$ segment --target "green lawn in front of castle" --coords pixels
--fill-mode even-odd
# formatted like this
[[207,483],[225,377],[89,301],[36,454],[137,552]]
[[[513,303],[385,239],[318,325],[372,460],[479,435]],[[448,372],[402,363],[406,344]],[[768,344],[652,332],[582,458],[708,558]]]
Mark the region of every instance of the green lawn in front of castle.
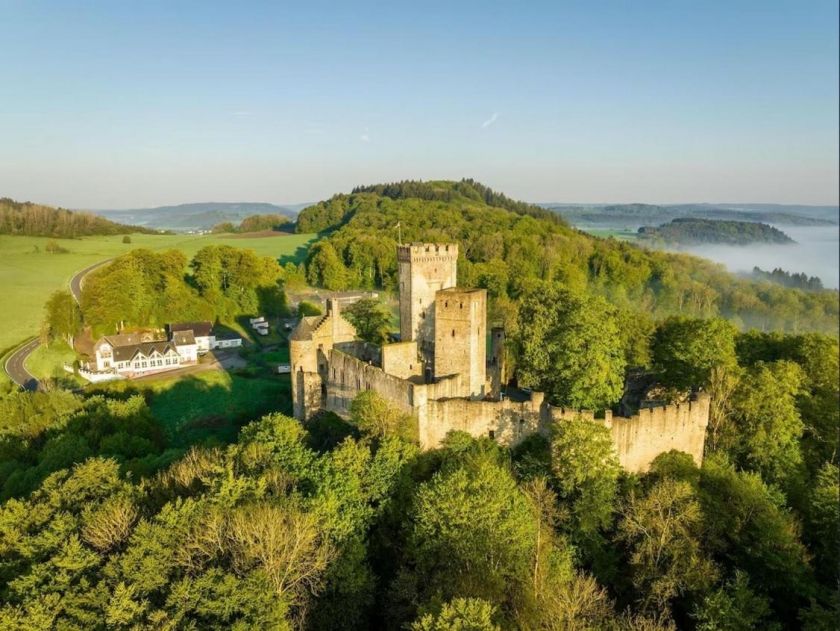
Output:
[[39,332],[43,314],[43,306],[52,291],[67,288],[72,276],[81,269],[138,248],[148,248],[154,250],[179,249],[190,259],[201,247],[212,244],[251,249],[261,255],[275,257],[284,262],[288,260],[299,262],[304,258],[308,248],[318,237],[313,234],[284,234],[280,236],[242,237],[231,235],[159,235],[131,234],[131,244],[122,243],[123,235],[86,237],[75,239],[58,239],[54,240],[68,253],[54,254],[46,252],[46,245],[50,238],[0,235],[0,285],[5,289],[0,314],[0,349],[6,349]]

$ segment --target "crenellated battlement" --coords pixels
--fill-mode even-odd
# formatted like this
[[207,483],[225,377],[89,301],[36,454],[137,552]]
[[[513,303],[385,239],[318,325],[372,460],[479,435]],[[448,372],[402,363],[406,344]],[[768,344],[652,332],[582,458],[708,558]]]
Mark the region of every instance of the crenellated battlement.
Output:
[[398,262],[432,262],[435,260],[457,260],[458,256],[458,244],[424,243],[412,243],[398,246],[397,255]]

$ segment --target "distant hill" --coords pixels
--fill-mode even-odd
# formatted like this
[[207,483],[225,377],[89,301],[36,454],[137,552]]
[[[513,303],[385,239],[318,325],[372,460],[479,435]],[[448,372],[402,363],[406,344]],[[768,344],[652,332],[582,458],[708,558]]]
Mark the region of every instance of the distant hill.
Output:
[[560,214],[572,224],[603,225],[615,226],[619,225],[637,227],[641,225],[665,223],[677,218],[690,218],[767,223],[786,226],[804,226],[837,225],[840,212],[837,206],[816,206],[761,204],[684,204],[674,205],[634,204],[604,204],[580,205],[555,203],[542,205]]
[[227,222],[237,224],[250,215],[258,215],[281,214],[293,220],[296,216],[296,210],[303,205],[283,206],[267,203],[237,202],[203,202],[151,208],[116,210],[94,210],[95,214],[115,221],[128,222],[142,226],[179,231],[210,230],[215,225]]
[[688,218],[677,218],[668,223],[655,227],[647,226],[639,228],[639,235],[642,239],[682,245],[704,244],[747,245],[757,243],[788,244],[795,243],[790,237],[780,230],[764,223]]
[[75,211],[27,202],[18,202],[9,198],[0,198],[0,234],[65,238],[72,238],[84,236],[124,234],[139,232],[155,233],[159,231],[138,226],[126,225],[112,221],[88,212]]

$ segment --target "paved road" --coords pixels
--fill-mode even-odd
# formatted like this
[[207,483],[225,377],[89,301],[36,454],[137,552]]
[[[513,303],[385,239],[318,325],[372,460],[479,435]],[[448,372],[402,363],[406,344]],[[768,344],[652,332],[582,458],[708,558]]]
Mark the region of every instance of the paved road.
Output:
[[[42,388],[42,384],[25,369],[25,362],[28,357],[39,345],[39,340],[36,338],[21,347],[8,358],[4,367],[6,372],[13,381],[25,390],[34,391]],[[71,279],[69,284],[71,293],[76,301],[80,301],[83,280],[86,274],[112,260],[108,259],[91,265],[76,273]]]
[[25,390],[34,391],[40,389],[43,385],[25,369],[25,360],[39,346],[39,339],[35,338],[15,351],[7,360],[4,367],[6,372],[12,380]]
[[70,281],[70,291],[77,303],[80,302],[81,292],[84,278],[88,273],[112,260],[113,259],[106,259],[108,260],[98,262],[85,268],[74,275]]

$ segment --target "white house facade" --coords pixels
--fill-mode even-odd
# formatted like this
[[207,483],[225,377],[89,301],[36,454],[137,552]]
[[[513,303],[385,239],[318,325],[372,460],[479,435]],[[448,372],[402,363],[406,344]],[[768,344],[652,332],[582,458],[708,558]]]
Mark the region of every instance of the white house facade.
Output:
[[153,333],[137,333],[121,334],[102,337],[94,346],[95,367],[91,366],[97,373],[110,373],[130,377],[155,372],[170,370],[197,363],[199,356],[216,348],[229,348],[241,346],[242,340],[239,336],[216,339],[210,322],[188,322],[169,325],[169,339],[157,339]]

